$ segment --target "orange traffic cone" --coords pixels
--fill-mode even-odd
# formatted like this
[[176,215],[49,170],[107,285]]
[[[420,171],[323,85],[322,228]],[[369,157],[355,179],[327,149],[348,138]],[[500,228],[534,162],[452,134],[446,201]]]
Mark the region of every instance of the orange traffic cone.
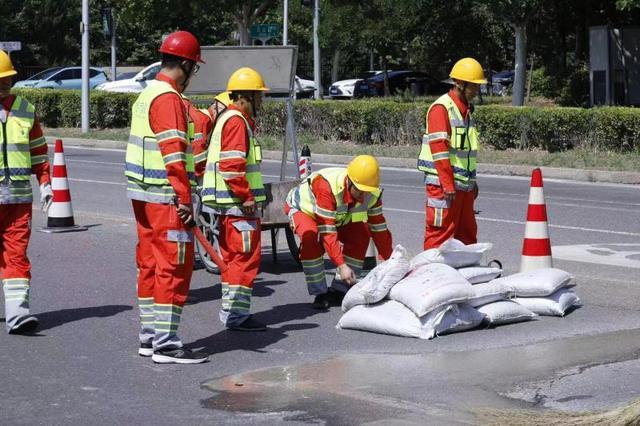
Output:
[[74,224],[74,220],[65,162],[62,140],[56,139],[53,167],[52,184],[53,199],[48,211],[47,227],[41,228],[41,232],[54,233],[78,231],[84,231],[88,228]]
[[552,267],[552,255],[548,229],[546,208],[543,190],[543,182],[541,170],[537,167],[532,173],[531,184],[524,240],[522,252],[520,271],[522,272],[530,270]]

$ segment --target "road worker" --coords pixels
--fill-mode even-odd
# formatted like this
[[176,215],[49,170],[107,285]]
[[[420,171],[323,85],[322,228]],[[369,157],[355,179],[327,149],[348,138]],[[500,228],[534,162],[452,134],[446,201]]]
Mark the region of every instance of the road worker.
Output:
[[473,58],[464,58],[455,63],[450,73],[454,86],[450,91],[439,98],[432,104],[427,113],[426,129],[418,161],[418,169],[424,172],[426,189],[426,220],[424,240],[424,249],[436,248],[452,237],[468,244],[477,243],[477,228],[474,210],[474,201],[478,194],[478,187],[476,181],[476,163],[478,147],[478,135],[472,115],[473,111],[472,102],[477,95],[481,84],[486,84],[481,64]]
[[[370,238],[372,238],[381,258],[387,260],[392,252],[392,237],[383,214],[378,161],[373,157],[368,155],[361,155],[354,158],[346,168],[326,168],[313,173],[298,186],[290,191],[285,202],[284,209],[290,220],[290,225],[301,241],[300,254],[309,294],[315,296],[313,307],[317,309],[326,309],[339,297],[339,293],[344,292],[355,283],[362,269]],[[337,268],[337,277],[332,284],[334,291],[329,291],[326,282],[323,256],[325,251]]]
[[255,120],[261,106],[263,92],[268,90],[261,75],[253,69],[245,67],[237,70],[229,77],[227,88],[232,103],[219,115],[209,142],[209,148],[202,192],[202,200],[206,211],[217,216],[219,225],[219,245],[223,259],[228,267],[227,271],[221,274],[222,294],[222,304],[220,318],[228,329],[240,331],[263,331],[267,328],[250,314],[250,307],[253,284],[259,269],[261,254],[260,206],[266,199],[260,167],[262,157],[260,146],[254,137]]
[[193,126],[181,94],[187,87],[190,79],[198,70],[201,61],[199,41],[187,31],[177,31],[166,37],[159,50],[162,55],[161,70],[139,96],[132,108],[131,132],[126,154],[127,196],[131,199],[137,224],[138,242],[136,249],[136,260],[138,271],[137,288],[141,322],[139,356],[152,356],[153,362],[188,364],[205,362],[208,356],[184,348],[177,334],[183,308],[189,288],[194,258],[193,236],[186,224],[193,220],[192,195],[195,189],[194,163],[192,149]]
[[217,117],[232,103],[229,91],[219,93],[214,99],[214,101],[207,110],[209,115],[211,118],[212,122],[216,122]]
[[5,301],[5,323],[7,331],[12,334],[18,334],[34,331],[38,325],[38,319],[30,313],[29,297],[31,273],[31,264],[26,254],[31,232],[32,208],[32,198],[31,175],[35,174],[39,184],[41,208],[46,213],[53,199],[53,194],[50,183],[50,167],[48,159],[46,142],[34,106],[20,96],[11,95],[12,80],[17,73],[8,54],[0,49],[0,142],[2,146],[0,153],[0,265]]

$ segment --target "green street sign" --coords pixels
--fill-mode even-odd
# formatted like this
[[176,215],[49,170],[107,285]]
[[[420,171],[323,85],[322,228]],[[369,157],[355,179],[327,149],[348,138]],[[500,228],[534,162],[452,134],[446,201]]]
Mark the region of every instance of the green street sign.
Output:
[[266,40],[270,39],[275,38],[279,35],[279,25],[273,24],[258,24],[256,25],[252,25],[250,29],[251,37],[255,39]]

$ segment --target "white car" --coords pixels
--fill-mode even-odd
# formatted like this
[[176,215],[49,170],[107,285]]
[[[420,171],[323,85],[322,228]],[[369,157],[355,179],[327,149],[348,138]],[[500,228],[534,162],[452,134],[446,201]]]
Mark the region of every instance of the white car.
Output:
[[379,71],[368,71],[363,74],[360,78],[343,80],[337,81],[332,84],[329,89],[329,97],[336,99],[342,99],[353,98],[354,90],[356,83],[361,80],[374,76],[381,73],[383,71]]
[[108,82],[101,84],[96,87],[97,90],[101,90],[113,92],[134,93],[140,93],[147,85],[147,81],[155,79],[156,75],[160,70],[161,62],[157,62],[150,65],[138,73],[132,78]]
[[315,81],[311,80],[303,79],[295,75],[295,83],[296,97],[301,98],[305,98],[312,97],[314,93],[315,89]]

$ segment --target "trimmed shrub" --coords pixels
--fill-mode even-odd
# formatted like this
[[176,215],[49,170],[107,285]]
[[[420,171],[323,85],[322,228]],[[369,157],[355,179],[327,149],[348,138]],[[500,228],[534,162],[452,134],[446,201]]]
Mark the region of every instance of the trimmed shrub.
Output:
[[[640,109],[619,107],[605,107],[588,109],[557,107],[513,107],[502,105],[483,105],[476,108],[475,117],[483,145],[497,149],[542,149],[552,152],[581,147],[597,148],[621,152],[640,151]],[[300,100],[295,102],[294,114],[298,133],[320,139],[355,142],[360,144],[403,145],[419,145],[425,126],[425,117],[430,101],[422,99],[416,102],[401,102],[397,98],[344,101],[328,101]],[[42,123],[49,127],[78,127],[80,123],[80,91],[20,89],[16,91],[35,104]],[[138,95],[92,91],[90,99],[90,125],[95,128],[116,128],[129,126],[131,106]],[[263,109],[258,119],[258,133],[279,137],[283,137],[286,124],[286,109],[283,101],[269,100],[263,103]],[[194,97],[193,102],[198,106],[207,107],[211,100],[206,97]]]

